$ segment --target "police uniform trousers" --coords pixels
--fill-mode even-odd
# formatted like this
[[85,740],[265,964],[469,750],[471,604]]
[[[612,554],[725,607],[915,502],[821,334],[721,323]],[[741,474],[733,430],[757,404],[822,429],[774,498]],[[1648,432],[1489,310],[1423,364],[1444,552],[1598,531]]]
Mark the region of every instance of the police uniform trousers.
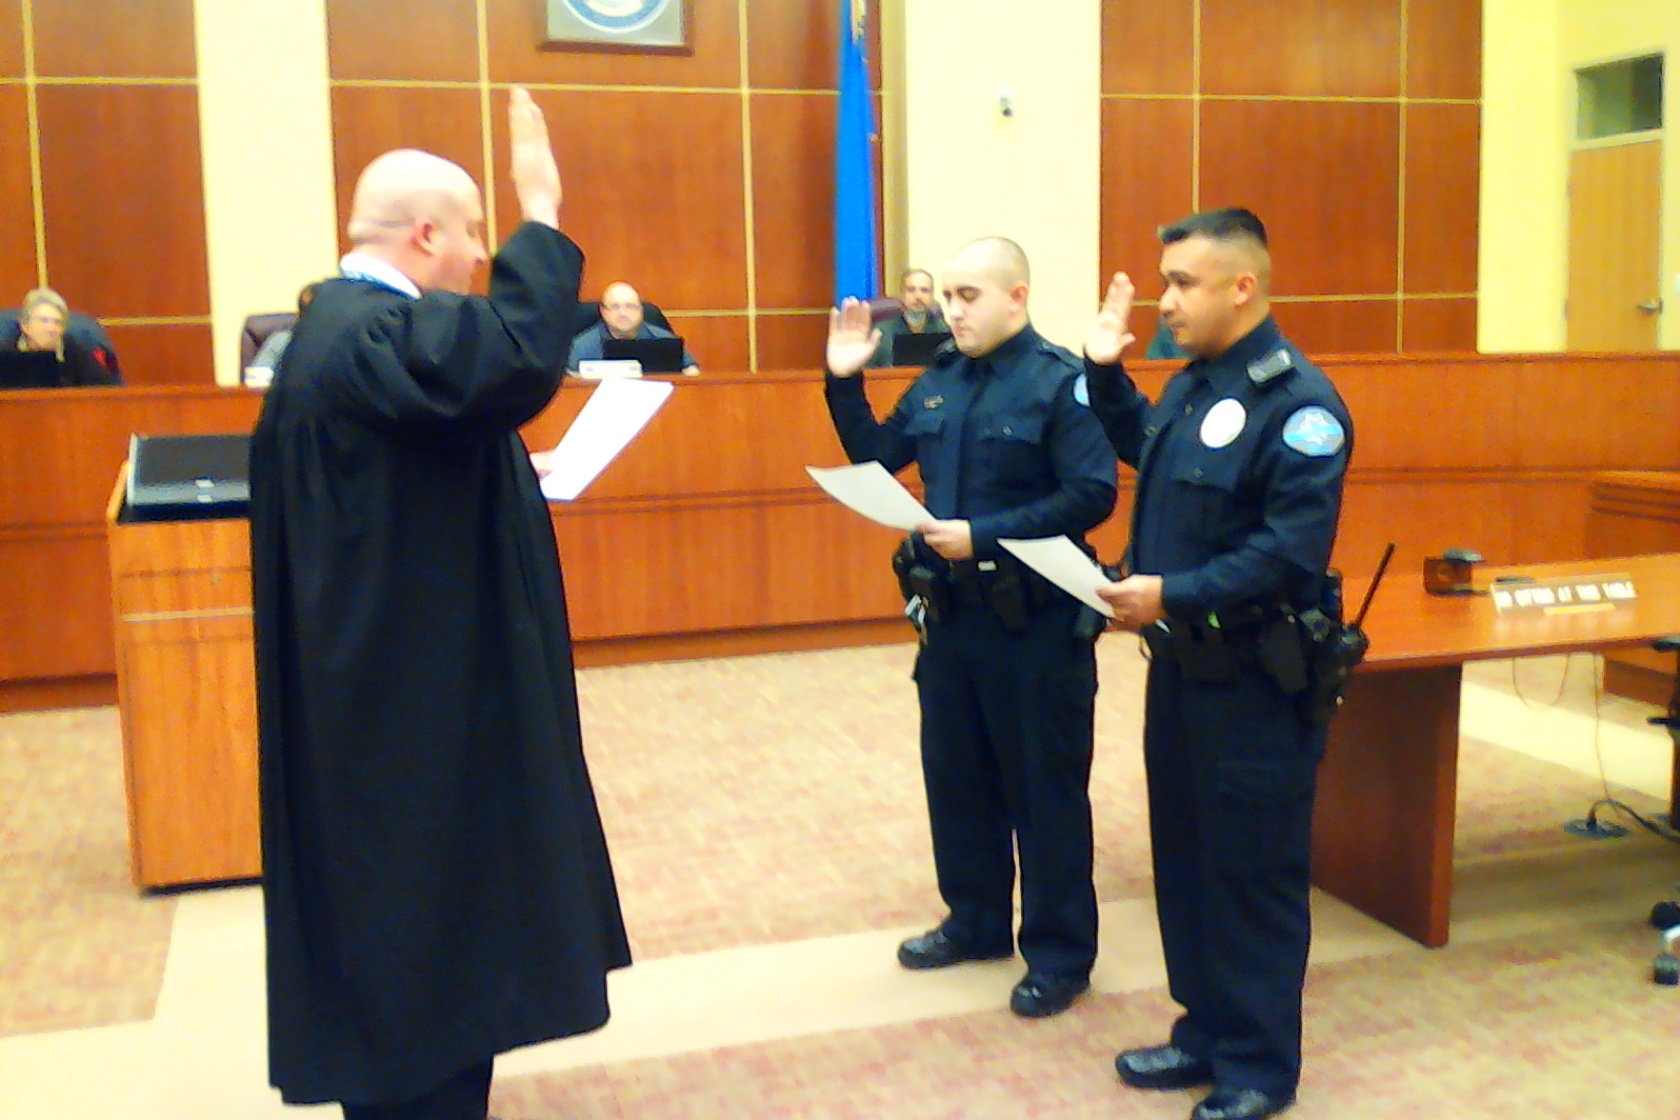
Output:
[[431,1091],[412,1100],[391,1104],[370,1105],[345,1103],[343,1109],[345,1120],[485,1120],[494,1061],[487,1060],[459,1073]]
[[1072,634],[1078,603],[1059,599],[1031,613],[1026,629],[1011,633],[987,607],[957,605],[948,617],[931,622],[915,671],[921,707],[921,749],[938,885],[950,912],[945,932],[977,952],[1006,954],[1012,945],[1015,850],[1019,849],[1022,913],[1018,946],[1030,969],[1056,976],[1085,977],[1096,956],[1097,909],[1092,877],[1092,828],[1089,792],[1096,679],[1094,642]]
[[1308,721],[1256,666],[1245,664],[1236,682],[1188,682],[1174,659],[1160,658],[1150,665],[1144,734],[1155,888],[1170,994],[1186,1010],[1171,1032],[1173,1044],[1212,1063],[1215,1079],[1223,1086],[1291,1096],[1300,1074],[1301,997],[1310,940],[1309,875],[1313,797],[1326,731]]

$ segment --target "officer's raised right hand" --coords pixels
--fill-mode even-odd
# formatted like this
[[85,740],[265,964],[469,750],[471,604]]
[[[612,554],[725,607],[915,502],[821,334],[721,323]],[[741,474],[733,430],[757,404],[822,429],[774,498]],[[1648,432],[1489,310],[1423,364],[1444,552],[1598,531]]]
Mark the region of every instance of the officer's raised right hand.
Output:
[[1128,327],[1135,288],[1127,273],[1117,272],[1111,281],[1095,320],[1088,332],[1084,350],[1085,356],[1098,365],[1110,365],[1119,361],[1124,349],[1135,340]]
[[862,370],[872,356],[881,338],[881,331],[873,328],[869,304],[854,298],[846,298],[840,307],[831,310],[826,356],[827,371],[838,377],[850,377]]

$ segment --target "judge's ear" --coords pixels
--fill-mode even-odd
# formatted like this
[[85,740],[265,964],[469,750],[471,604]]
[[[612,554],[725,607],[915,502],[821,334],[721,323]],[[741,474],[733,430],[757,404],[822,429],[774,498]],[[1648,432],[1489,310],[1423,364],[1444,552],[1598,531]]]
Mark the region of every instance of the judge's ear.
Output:
[[433,218],[416,218],[409,230],[409,239],[416,249],[428,255],[434,255],[439,251],[435,243],[440,233],[439,224]]

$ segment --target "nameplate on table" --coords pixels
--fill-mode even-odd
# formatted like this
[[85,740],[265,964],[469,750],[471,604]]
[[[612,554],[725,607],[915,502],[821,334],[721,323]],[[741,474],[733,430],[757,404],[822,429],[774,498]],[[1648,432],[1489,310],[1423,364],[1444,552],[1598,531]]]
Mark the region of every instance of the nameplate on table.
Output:
[[617,377],[643,377],[642,363],[633,359],[598,359],[581,361],[578,368],[578,375],[581,379],[592,380],[599,380]]
[[1489,591],[1497,613],[1540,613],[1549,615],[1609,611],[1630,605],[1638,599],[1632,578],[1624,573],[1525,580],[1521,582],[1496,580]]

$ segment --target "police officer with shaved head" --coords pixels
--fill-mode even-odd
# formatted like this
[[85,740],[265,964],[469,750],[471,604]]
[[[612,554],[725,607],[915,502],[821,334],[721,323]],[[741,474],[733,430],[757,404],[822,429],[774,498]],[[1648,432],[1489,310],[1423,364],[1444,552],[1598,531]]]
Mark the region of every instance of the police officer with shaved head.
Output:
[[1352,442],[1351,419],[1333,384],[1284,337],[1269,312],[1270,257],[1264,224],[1246,209],[1203,212],[1163,229],[1161,316],[1191,360],[1151,404],[1120,365],[1134,288],[1125,273],[1115,275],[1085,344],[1091,402],[1121,459],[1138,470],[1126,575],[1103,590],[1120,626],[1143,634],[1150,651],[1144,733],[1157,906],[1171,995],[1184,1009],[1164,1044],[1120,1052],[1115,1065],[1123,1083],[1141,1089],[1213,1088],[1191,1113],[1193,1120],[1260,1120],[1292,1105],[1300,1076],[1301,996],[1310,938],[1309,865],[1316,769],[1325,747],[1327,713],[1312,709],[1312,620],[1338,608],[1340,594],[1327,574]]
[[[1004,238],[983,238],[959,250],[942,274],[942,288],[952,338],[881,423],[876,421],[859,376],[879,341],[866,306],[851,299],[831,314],[825,394],[837,432],[852,462],[878,461],[891,472],[918,463],[932,520],[918,527],[893,564],[911,610],[926,615],[915,675],[921,706],[921,750],[938,886],[949,913],[939,926],[900,945],[897,960],[908,970],[1011,957],[1018,943],[1028,969],[1011,994],[1010,1007],[1018,1016],[1041,1017],[1063,1012],[1086,988],[1098,943],[1088,779],[1092,762],[1096,627],[1084,626],[1086,607],[1042,581],[999,545],[1000,538],[1081,537],[1110,514],[1117,489],[1117,461],[1079,386],[1078,359],[1038,335],[1027,320],[1028,265],[1020,246]],[[1017,942],[1013,907],[1015,852],[1019,851],[1022,910]]]

